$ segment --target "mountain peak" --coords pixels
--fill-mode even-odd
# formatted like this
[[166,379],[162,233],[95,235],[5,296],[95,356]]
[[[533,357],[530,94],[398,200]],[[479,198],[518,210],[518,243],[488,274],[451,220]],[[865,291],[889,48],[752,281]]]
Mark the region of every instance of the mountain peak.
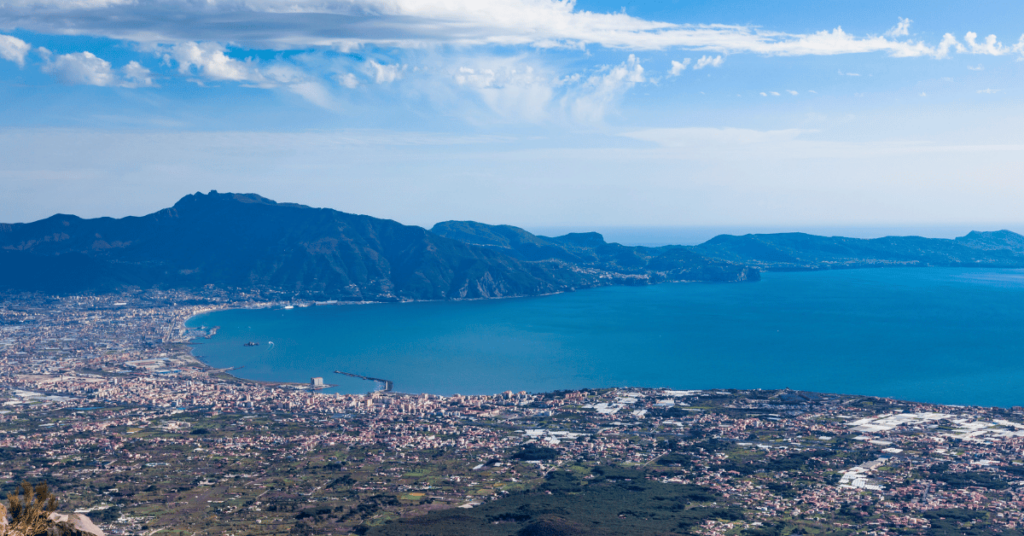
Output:
[[253,193],[220,193],[216,190],[212,190],[207,194],[199,192],[185,196],[175,203],[174,208],[179,209],[183,208],[207,206],[213,204],[237,203],[246,204],[277,205],[279,204],[272,200]]
[[1018,252],[1024,252],[1024,236],[1008,230],[1001,230],[999,231],[972,231],[965,236],[956,238],[954,242],[973,248],[985,250],[991,250],[1006,249]]

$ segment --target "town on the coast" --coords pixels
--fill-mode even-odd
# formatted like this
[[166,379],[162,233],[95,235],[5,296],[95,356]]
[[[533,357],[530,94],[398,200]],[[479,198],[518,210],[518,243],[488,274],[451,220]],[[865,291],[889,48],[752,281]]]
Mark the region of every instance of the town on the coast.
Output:
[[[105,534],[409,534],[572,534],[558,527],[579,527],[572,510],[589,501],[598,505],[614,491],[616,507],[591,515],[593,533],[673,534],[1020,534],[1024,520],[1024,408],[960,407],[865,396],[824,394],[785,390],[688,390],[686,385],[442,396],[383,389],[355,396],[323,391],[324,378],[311,378],[308,385],[248,381],[207,366],[192,356],[190,341],[212,335],[209,329],[187,329],[184,321],[200,312],[229,307],[282,307],[294,305],[264,294],[210,292],[151,291],[99,296],[0,295],[0,480],[6,494],[23,481],[47,483],[59,501],[58,512],[86,514]],[[460,515],[460,533],[444,522]]]

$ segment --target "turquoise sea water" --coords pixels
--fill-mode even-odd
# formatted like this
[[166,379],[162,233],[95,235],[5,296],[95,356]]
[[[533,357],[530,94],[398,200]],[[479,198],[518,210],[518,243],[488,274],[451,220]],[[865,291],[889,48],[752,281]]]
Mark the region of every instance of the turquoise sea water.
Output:
[[[1024,270],[908,268],[765,274],[761,282],[734,284],[669,284],[645,287],[611,287],[545,297],[479,301],[325,306],[293,309],[220,311],[191,318],[189,326],[221,326],[217,334],[196,347],[195,353],[214,367],[245,367],[232,373],[251,379],[306,382],[318,375],[342,392],[367,392],[375,385],[332,373],[337,370],[392,380],[396,391],[475,394],[525,390],[535,392],[586,387],[635,386],[686,389],[727,388],[789,388],[825,392],[878,395],[949,404],[1024,405]],[[260,347],[243,347],[246,341],[259,341]]]

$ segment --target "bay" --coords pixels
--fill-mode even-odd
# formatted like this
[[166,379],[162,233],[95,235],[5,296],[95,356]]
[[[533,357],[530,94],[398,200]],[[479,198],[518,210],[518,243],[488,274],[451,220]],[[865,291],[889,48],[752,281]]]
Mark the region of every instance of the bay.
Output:
[[[508,390],[537,392],[588,387],[667,387],[679,389],[744,388],[786,388],[823,392],[875,395],[938,403],[1010,406],[1024,404],[1024,270],[920,268],[890,268],[765,274],[761,282],[733,284],[669,284],[641,287],[609,287],[543,297],[477,301],[323,306],[290,309],[228,310],[199,315],[187,321],[189,326],[221,326],[217,334],[195,347],[195,354],[213,367],[243,367],[232,374],[254,380],[304,382],[319,375],[338,392],[358,393],[372,390],[374,384],[332,373],[336,370],[391,380],[397,392],[446,394],[490,394]],[[260,346],[244,347],[247,341],[259,342]]]

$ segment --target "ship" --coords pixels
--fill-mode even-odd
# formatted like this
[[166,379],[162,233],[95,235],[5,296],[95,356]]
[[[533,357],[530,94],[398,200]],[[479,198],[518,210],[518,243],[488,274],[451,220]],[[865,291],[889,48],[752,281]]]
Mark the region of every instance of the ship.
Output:
[[245,343],[244,346],[249,347],[255,346],[259,346],[259,343],[250,341],[250,342]]

